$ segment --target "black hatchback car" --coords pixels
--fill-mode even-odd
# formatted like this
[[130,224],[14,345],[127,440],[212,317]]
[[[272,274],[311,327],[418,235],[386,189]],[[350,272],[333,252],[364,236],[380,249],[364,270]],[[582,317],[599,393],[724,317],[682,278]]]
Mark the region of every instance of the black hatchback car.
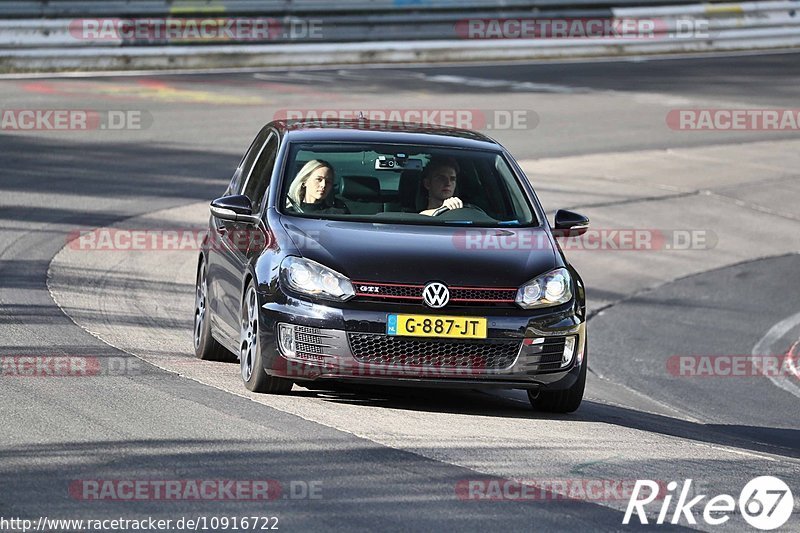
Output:
[[267,124],[257,135],[235,172],[225,195],[211,203],[210,227],[198,261],[194,331],[195,353],[201,359],[239,361],[244,385],[253,392],[287,393],[297,383],[329,380],[391,385],[526,389],[535,410],[573,412],[582,401],[587,371],[585,293],[581,278],[565,257],[553,234],[578,235],[586,231],[589,219],[568,211],[557,211],[552,230],[532,186],[510,154],[494,140],[472,131],[421,125],[351,121],[278,121]]

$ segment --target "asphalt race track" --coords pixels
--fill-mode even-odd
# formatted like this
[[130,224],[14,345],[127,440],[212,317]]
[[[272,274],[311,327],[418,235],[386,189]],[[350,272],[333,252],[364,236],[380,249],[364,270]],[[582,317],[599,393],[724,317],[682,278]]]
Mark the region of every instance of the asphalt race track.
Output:
[[[792,109],[800,96],[800,52],[754,56],[466,66],[352,67],[307,70],[0,79],[3,110],[85,110],[102,117],[129,117],[118,128],[68,129],[0,130],[0,402],[0,513],[1,517],[99,519],[277,517],[281,531],[599,530],[695,528],[710,531],[756,531],[737,512],[723,525],[694,524],[622,526],[627,496],[507,497],[478,501],[464,496],[465,483],[489,478],[580,485],[650,479],[664,484],[692,479],[696,495],[738,494],[750,479],[763,475],[780,477],[800,499],[800,381],[796,361],[770,375],[692,374],[690,363],[711,355],[752,362],[795,352],[800,338],[800,139],[799,129],[723,131],[679,129],[667,118],[684,109]],[[619,249],[613,237],[597,247],[565,248],[588,286],[590,371],[584,403],[573,415],[536,415],[521,392],[414,390],[362,387],[310,390],[297,385],[289,396],[252,395],[241,385],[238,365],[197,361],[191,351],[196,248],[87,250],[70,243],[79,231],[95,228],[154,231],[201,228],[208,218],[207,202],[220,195],[257,129],[274,117],[296,110],[463,110],[474,126],[501,141],[522,164],[550,215],[562,207],[588,215],[601,235],[627,228],[645,232],[651,245]],[[249,498],[92,497],[86,486],[106,481],[209,480],[240,482],[264,480],[282,489],[266,500]],[[13,364],[22,356],[88,358],[103,370],[94,375],[27,375]],[[780,531],[800,531],[799,506]],[[503,119],[514,113],[523,118],[510,125]],[[647,508],[652,523],[661,506]]]

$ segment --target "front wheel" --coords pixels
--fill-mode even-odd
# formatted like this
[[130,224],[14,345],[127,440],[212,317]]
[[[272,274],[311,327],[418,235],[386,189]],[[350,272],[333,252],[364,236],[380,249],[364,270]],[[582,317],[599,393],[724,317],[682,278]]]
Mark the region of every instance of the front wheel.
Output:
[[546,391],[528,391],[529,400],[534,410],[542,412],[561,413],[571,413],[578,409],[582,401],[585,388],[587,369],[587,358],[584,357],[578,379],[570,388],[564,390]]
[[271,376],[266,373],[263,367],[260,342],[260,327],[258,297],[252,280],[248,285],[242,305],[241,316],[240,341],[240,348],[239,355],[242,379],[247,389],[254,392],[279,394],[289,392],[292,388],[293,382],[287,379]]

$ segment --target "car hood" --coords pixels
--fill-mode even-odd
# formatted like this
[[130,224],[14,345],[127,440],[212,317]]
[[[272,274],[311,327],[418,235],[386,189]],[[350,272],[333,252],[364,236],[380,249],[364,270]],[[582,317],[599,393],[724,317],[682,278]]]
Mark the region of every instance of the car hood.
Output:
[[293,242],[297,253],[331,268],[356,281],[388,282],[419,284],[434,280],[457,286],[496,287],[516,287],[536,276],[560,265],[546,229],[538,228],[498,229],[361,223],[290,217],[281,217],[281,224]]

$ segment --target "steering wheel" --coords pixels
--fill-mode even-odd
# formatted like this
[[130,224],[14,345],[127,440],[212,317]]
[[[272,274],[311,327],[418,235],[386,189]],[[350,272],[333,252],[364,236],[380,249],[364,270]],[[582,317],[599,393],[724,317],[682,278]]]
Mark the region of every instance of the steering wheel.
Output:
[[[458,209],[471,209],[476,210],[488,216],[488,214],[480,207],[474,204],[468,203],[464,203],[462,208]],[[450,211],[450,210],[447,206],[442,206],[436,209],[430,216],[438,216],[445,212]]]

